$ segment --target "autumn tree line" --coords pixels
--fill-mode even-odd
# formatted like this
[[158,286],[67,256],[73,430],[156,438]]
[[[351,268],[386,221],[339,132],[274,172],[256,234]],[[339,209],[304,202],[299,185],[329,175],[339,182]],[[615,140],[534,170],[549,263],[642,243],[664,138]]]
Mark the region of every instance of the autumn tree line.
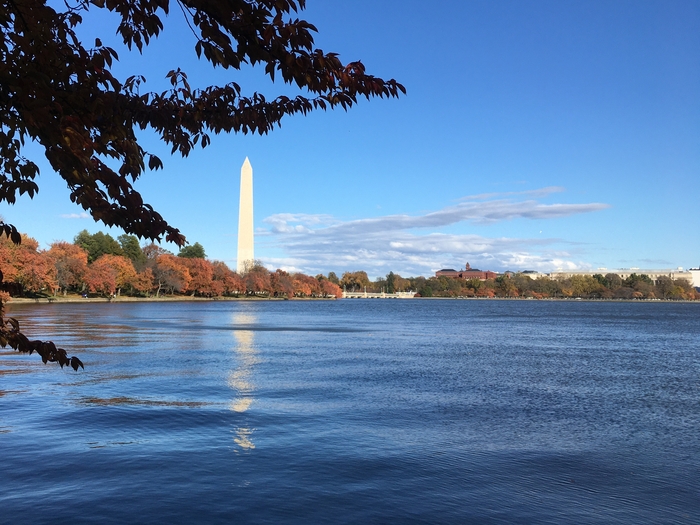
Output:
[[274,297],[341,297],[341,288],[322,275],[312,277],[299,273],[291,274],[281,270],[270,272],[259,262],[254,262],[243,275],[233,272],[224,262],[208,260],[203,247],[198,242],[184,247],[176,255],[153,243],[142,247],[134,235],[121,235],[116,239],[101,232],[91,234],[84,230],[76,236],[73,243],[62,241],[52,243],[48,250],[40,249],[38,241],[22,233],[21,244],[16,244],[6,236],[0,237],[0,266],[3,276],[1,299],[25,296],[33,297],[75,294],[109,297],[125,295],[139,297],[159,297],[163,295],[184,295],[204,297],[239,296]]
[[483,281],[476,279],[466,280],[447,277],[415,277],[405,278],[391,272],[384,277],[371,282],[365,271],[345,272],[339,280],[332,272],[327,278],[347,291],[360,291],[393,293],[399,291],[415,291],[417,296],[428,297],[510,297],[538,298],[631,299],[700,300],[700,293],[685,279],[674,280],[668,277],[659,277],[655,283],[649,276],[633,274],[623,280],[616,274],[579,275],[564,279],[552,279],[543,276],[533,279],[528,274],[518,273],[506,273],[496,278]]

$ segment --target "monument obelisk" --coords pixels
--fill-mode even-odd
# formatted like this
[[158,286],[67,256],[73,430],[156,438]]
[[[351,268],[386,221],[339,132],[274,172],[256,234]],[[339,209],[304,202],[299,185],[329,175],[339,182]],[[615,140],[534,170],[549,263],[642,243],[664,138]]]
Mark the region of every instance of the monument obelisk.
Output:
[[253,212],[253,183],[252,178],[253,174],[252,167],[247,156],[241,168],[239,212],[238,235],[237,262],[237,271],[240,275],[246,271],[246,262],[250,266],[254,258]]

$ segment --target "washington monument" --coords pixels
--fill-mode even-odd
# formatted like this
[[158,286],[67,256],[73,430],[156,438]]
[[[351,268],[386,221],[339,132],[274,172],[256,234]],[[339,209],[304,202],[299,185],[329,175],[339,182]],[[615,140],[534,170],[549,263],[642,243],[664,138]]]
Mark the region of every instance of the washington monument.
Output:
[[253,212],[253,183],[252,178],[253,174],[252,167],[247,156],[241,168],[239,212],[238,235],[237,262],[237,271],[240,275],[246,271],[246,262],[250,266],[254,258]]

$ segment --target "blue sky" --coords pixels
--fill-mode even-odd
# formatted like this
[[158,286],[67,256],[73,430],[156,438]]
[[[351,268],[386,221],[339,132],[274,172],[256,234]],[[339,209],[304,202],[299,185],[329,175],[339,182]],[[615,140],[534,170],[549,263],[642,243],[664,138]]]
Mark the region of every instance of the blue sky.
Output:
[[[317,26],[316,46],[339,53],[343,61],[362,60],[369,73],[403,82],[409,93],[399,99],[362,101],[355,108],[290,117],[268,136],[215,136],[212,145],[185,158],[174,157],[148,133],[142,134],[145,148],[161,155],[166,169],[145,174],[136,185],[146,200],[193,242],[201,242],[209,256],[235,267],[239,170],[247,155],[254,168],[256,256],[270,267],[310,273],[367,270],[371,278],[393,271],[402,275],[430,275],[438,268],[471,266],[493,270],[555,270],[559,268],[681,267],[699,266],[700,175],[700,4],[696,1],[437,1],[389,0],[310,0],[302,16]],[[120,52],[116,75],[144,74],[147,90],[163,90],[166,71],[180,66],[197,86],[236,80],[248,94],[256,89],[270,96],[295,90],[267,80],[258,67],[239,71],[213,70],[193,54],[195,40],[174,8],[160,37],[140,56],[124,49],[114,35],[115,21],[102,13],[89,14],[81,30],[87,39],[98,35]],[[82,210],[70,202],[66,186],[35,149],[34,160],[40,160],[39,196],[0,207],[0,214],[46,246],[54,240],[71,240],[80,229],[111,231],[81,215]]]

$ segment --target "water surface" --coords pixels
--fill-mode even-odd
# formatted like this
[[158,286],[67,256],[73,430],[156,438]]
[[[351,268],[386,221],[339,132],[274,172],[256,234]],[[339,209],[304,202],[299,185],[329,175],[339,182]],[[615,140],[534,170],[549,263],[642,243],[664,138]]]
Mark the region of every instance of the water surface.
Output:
[[13,523],[573,523],[700,523],[700,304],[410,300],[348,300],[331,302],[233,302],[16,305],[12,311],[28,334],[55,341],[83,360],[87,370],[75,373],[8,350],[0,354],[0,522]]

